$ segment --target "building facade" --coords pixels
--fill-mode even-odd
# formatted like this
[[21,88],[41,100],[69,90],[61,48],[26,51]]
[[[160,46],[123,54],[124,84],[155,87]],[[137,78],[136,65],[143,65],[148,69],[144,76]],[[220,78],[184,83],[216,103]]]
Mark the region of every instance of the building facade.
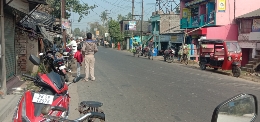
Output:
[[260,18],[260,9],[258,9],[256,10],[240,16],[235,19],[237,19],[237,23],[239,27],[239,30],[238,43],[242,49],[243,56],[241,65],[243,66],[242,70],[253,72],[254,70],[258,70],[257,67],[259,65],[260,61]]
[[153,12],[151,17],[150,18],[151,23],[152,27],[152,34],[154,43],[154,47],[157,47],[158,50],[162,52],[170,46],[173,45],[177,45],[182,43],[182,40],[177,40],[180,39],[176,37],[182,36],[182,30],[180,29],[179,22],[180,21],[179,14],[175,14],[172,12],[168,13],[164,13],[161,11],[155,11],[157,12]]
[[[150,23],[147,21],[143,21],[142,25],[142,29],[143,33],[142,40],[141,39],[141,21],[139,20],[132,21],[133,20],[123,20],[118,23],[120,23],[120,27],[121,31],[125,38],[125,41],[123,43],[123,49],[133,49],[134,47],[134,43],[140,43],[138,44],[143,45],[147,42],[148,38],[149,28]],[[130,23],[131,21],[134,22],[135,24],[133,28],[129,27],[131,26]]]
[[181,10],[180,19],[180,23],[181,29],[186,29],[188,36],[186,39],[188,44],[193,44],[195,48],[198,47],[198,43],[199,39],[214,39],[231,40],[238,41],[238,26],[235,18],[242,15],[255,10],[259,8],[260,4],[255,4],[258,0],[251,0],[250,2],[246,2],[241,0],[180,0],[180,12]]

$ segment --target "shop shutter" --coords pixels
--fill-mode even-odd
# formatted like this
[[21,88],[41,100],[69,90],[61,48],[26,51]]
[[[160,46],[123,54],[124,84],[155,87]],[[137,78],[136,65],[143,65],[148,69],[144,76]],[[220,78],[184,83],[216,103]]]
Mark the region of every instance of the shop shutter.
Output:
[[5,14],[4,21],[4,29],[5,33],[4,31],[5,39],[5,52],[6,68],[6,79],[8,80],[14,76],[15,74],[15,48],[14,39],[15,27],[14,20],[12,15]]

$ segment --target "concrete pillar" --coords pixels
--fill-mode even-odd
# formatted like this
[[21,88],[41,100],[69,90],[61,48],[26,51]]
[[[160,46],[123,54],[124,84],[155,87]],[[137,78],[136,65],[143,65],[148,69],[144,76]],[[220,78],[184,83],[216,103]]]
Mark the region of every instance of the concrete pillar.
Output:
[[6,94],[6,89],[7,91],[6,84],[6,73],[5,58],[5,43],[4,28],[4,12],[3,8],[4,0],[0,0],[0,23],[1,27],[0,25],[1,32],[0,30],[1,34],[0,33],[1,40],[0,38],[1,43],[0,48],[1,46],[1,54],[0,52],[1,58],[0,56],[1,60],[0,58],[1,62],[1,69],[2,71],[1,78],[0,82],[1,80],[1,88],[2,96],[5,96]]
[[127,44],[126,47],[128,51],[130,47],[129,38],[127,38]]

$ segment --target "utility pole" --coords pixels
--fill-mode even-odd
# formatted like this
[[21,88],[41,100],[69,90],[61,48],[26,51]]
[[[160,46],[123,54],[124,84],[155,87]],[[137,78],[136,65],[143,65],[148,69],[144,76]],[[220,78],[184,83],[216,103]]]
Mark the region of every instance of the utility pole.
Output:
[[66,0],[61,0],[61,26],[62,40],[64,44],[64,48],[66,48],[66,30],[64,29],[63,31],[63,23],[62,23],[64,19],[65,22],[65,17],[66,11],[65,10]]
[[[132,22],[134,19],[134,7],[135,9],[134,4],[134,0],[132,0]],[[132,36],[132,43],[133,41],[133,29],[132,32],[131,38]],[[129,44],[130,46],[130,43]],[[132,46],[132,48],[133,48],[133,47]]]
[[[5,56],[5,43],[4,28],[4,11],[3,6],[4,2],[3,1],[5,0],[0,0],[0,12],[1,10],[0,16],[1,20],[0,21],[1,21],[0,25],[1,29],[0,33],[1,37],[1,44],[0,46],[1,50],[0,54],[1,62],[1,69],[2,71],[1,78],[0,82],[1,80],[1,86],[0,97],[3,96],[2,97],[6,95],[6,71]],[[2,91],[2,94],[1,93]]]
[[144,8],[144,4],[143,6],[144,1],[142,0],[142,9],[141,22],[141,44],[143,41],[143,37],[142,39],[143,33],[143,20]]

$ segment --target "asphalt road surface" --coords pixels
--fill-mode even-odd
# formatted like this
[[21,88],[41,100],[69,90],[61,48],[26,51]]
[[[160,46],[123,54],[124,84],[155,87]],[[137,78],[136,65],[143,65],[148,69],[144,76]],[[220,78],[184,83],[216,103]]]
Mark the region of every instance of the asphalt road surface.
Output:
[[[154,60],[148,60],[147,58],[139,57],[141,58],[134,57],[129,52],[113,50],[109,48],[99,47],[99,52],[94,56],[96,57],[95,70],[96,81],[81,82],[77,83],[78,87],[79,101],[89,100],[100,101],[105,104],[101,107],[105,112],[107,122],[210,122],[213,111],[216,106],[227,99],[241,93],[249,93],[254,94],[260,99],[260,86],[259,84],[233,77],[207,71],[203,71],[198,69],[193,69],[186,66],[175,63],[166,63],[162,61]],[[255,120],[260,122],[260,119]]]

